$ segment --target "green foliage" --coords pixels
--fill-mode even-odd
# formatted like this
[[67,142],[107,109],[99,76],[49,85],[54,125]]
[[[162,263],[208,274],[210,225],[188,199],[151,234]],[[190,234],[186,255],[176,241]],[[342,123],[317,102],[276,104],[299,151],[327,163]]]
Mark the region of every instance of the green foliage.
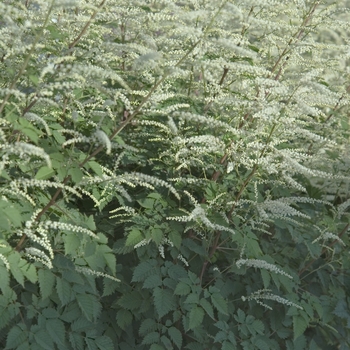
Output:
[[0,4],[0,349],[113,350],[218,349],[348,349],[350,345],[350,260],[348,252],[350,219],[349,102],[349,1],[286,1],[226,0],[142,1],[103,0],[99,3],[88,1],[6,1]]

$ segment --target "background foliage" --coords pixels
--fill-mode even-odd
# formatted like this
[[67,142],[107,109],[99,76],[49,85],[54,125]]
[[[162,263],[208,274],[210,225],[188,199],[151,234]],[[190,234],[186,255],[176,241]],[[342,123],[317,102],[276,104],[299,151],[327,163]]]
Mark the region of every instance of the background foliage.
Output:
[[346,349],[350,347],[349,209],[349,1],[195,0],[178,1],[117,0],[89,1],[5,1],[0,2],[0,124],[0,185],[0,342],[3,349],[153,349]]

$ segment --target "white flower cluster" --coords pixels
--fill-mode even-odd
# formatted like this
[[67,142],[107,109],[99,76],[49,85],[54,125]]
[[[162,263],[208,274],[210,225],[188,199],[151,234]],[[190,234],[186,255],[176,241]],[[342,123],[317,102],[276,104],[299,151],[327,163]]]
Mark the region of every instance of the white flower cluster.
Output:
[[317,238],[311,243],[315,243],[321,240],[331,240],[335,241],[335,240],[342,244],[343,246],[347,246],[346,245],[342,239],[337,235],[330,232],[324,232]]
[[0,260],[3,261],[4,264],[8,272],[10,269],[10,265],[6,257],[2,254],[0,254]]
[[169,184],[165,181],[157,178],[153,176],[148,175],[136,172],[132,173],[125,173],[123,177],[127,178],[130,182],[134,181],[141,185],[145,186],[145,182],[153,185],[165,187],[169,189],[175,196],[176,198],[180,200],[180,196],[173,186]]
[[240,298],[244,301],[249,301],[254,300],[261,305],[271,310],[272,310],[272,308],[259,300],[263,299],[268,300],[272,300],[285,305],[289,306],[293,306],[297,308],[298,309],[303,310],[303,308],[297,304],[286,299],[271,293],[270,294],[271,290],[265,289],[263,290],[257,290],[259,291],[253,293],[247,297],[243,296]]
[[180,254],[177,256],[177,260],[178,259],[182,262],[183,262],[186,267],[190,266],[189,265],[188,261]]
[[62,222],[54,221],[46,220],[48,221],[43,222],[42,225],[45,229],[51,229],[67,231],[74,232],[80,232],[85,234],[98,240],[99,240],[99,238],[95,233],[90,230],[87,229],[80,226],[70,224]]
[[117,282],[120,282],[120,280],[115,277],[105,273],[96,271],[86,267],[79,266],[75,266],[75,270],[86,275],[93,275],[95,276],[107,278]]
[[152,239],[150,238],[148,239],[144,239],[140,241],[140,242],[135,245],[134,244],[134,249],[136,249],[140,247],[148,245],[151,241]]
[[196,205],[192,212],[187,216],[173,217],[167,217],[167,220],[173,220],[183,222],[195,221],[200,220],[198,221],[202,223],[208,228],[219,231],[225,231],[234,234],[236,232],[228,227],[222,226],[223,225],[213,224],[206,216],[206,214],[204,208],[200,205]]
[[258,268],[260,269],[264,269],[287,277],[291,279],[293,278],[292,276],[285,272],[281,269],[274,265],[266,262],[266,261],[258,259],[239,259],[236,263],[236,265],[239,269],[243,264],[245,266]]
[[41,158],[45,161],[48,167],[51,168],[51,161],[49,155],[41,148],[28,143],[21,142],[17,142],[13,145],[9,144],[5,143],[6,144],[0,144],[0,150],[4,151],[5,154],[15,154],[19,156],[22,160],[28,161],[31,159],[27,157],[29,156],[33,156]]
[[45,253],[38,249],[33,247],[30,247],[25,249],[26,254],[25,255],[31,258],[36,261],[38,261],[42,263],[50,269],[53,267],[52,264],[51,260]]

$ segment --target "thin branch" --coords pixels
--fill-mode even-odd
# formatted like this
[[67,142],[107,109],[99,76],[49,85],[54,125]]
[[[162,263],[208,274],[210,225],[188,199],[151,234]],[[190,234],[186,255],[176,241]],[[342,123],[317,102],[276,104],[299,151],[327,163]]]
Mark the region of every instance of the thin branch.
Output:
[[[96,16],[98,12],[98,10],[96,9],[91,16],[89,20],[85,25],[79,34],[69,46],[68,45],[69,49],[73,49],[82,37],[87,31],[87,30]],[[97,6],[100,8],[103,6],[106,0],[104,0]]]

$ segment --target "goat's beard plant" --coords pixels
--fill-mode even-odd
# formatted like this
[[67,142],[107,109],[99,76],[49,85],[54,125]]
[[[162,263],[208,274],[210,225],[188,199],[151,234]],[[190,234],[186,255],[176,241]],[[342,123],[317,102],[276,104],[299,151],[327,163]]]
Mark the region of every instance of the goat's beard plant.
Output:
[[7,349],[320,349],[349,348],[350,333],[348,232],[349,224],[349,81],[349,10],[347,1],[277,1],[237,0],[133,1],[104,0],[100,3],[84,1],[7,1],[0,3],[0,138],[1,170],[0,229],[0,343]]

